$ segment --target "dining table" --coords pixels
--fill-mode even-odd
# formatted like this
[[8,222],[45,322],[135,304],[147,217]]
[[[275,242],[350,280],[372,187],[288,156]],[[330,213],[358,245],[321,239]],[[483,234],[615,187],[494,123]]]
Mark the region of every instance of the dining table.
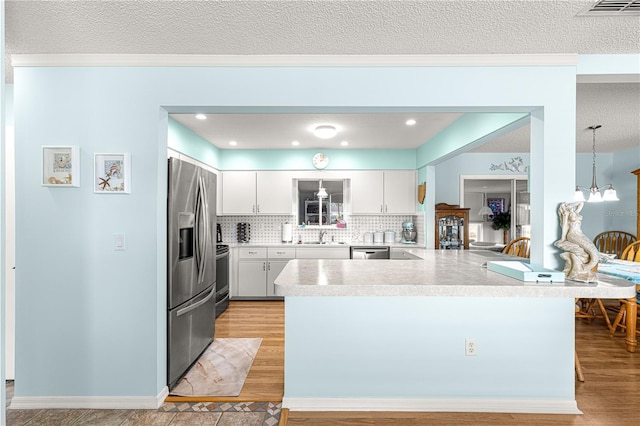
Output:
[[636,284],[636,297],[626,299],[627,307],[627,312],[625,321],[626,331],[626,338],[627,342],[636,341],[637,311],[637,304],[640,299],[640,262],[627,261],[618,259],[603,259],[598,266],[598,273],[628,280]]

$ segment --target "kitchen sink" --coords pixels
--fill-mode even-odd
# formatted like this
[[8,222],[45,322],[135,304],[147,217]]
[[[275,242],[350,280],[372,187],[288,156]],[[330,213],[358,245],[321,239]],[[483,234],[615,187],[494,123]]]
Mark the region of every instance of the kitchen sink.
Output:
[[312,242],[305,242],[299,243],[297,244],[306,245],[345,245],[348,243],[342,242],[324,242],[314,241]]

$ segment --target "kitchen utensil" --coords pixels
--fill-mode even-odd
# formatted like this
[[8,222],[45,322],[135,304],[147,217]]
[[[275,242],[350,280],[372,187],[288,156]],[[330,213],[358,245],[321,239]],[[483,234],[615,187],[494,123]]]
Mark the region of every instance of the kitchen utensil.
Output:
[[250,224],[248,223],[238,223],[237,226],[237,241],[241,243],[248,243],[250,240]]
[[403,222],[402,227],[402,243],[412,244],[416,243],[417,236],[417,232],[413,223],[414,222]]
[[384,242],[387,243],[394,243],[395,241],[395,231],[391,230],[388,230],[384,232]]
[[292,240],[292,224],[288,223],[286,223],[282,225],[282,242],[291,242]]

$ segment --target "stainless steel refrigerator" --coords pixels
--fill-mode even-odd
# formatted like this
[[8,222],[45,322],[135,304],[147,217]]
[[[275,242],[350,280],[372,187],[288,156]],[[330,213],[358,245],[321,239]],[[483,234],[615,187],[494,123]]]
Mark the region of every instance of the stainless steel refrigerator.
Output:
[[173,388],[188,369],[213,340],[215,328],[216,276],[216,247],[214,231],[216,227],[216,175],[192,164],[171,157],[168,167],[168,206],[167,210],[168,236],[168,294],[167,378],[169,389]]

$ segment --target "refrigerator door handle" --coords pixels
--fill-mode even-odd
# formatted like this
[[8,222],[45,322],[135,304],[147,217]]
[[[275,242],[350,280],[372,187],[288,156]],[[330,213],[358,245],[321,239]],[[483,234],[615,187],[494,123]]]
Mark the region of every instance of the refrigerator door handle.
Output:
[[199,282],[203,282],[205,278],[205,275],[207,267],[207,261],[210,236],[208,201],[206,191],[206,185],[204,177],[200,177],[199,180],[201,200],[201,209],[203,228],[204,240],[202,244],[203,248],[202,252],[203,254],[201,268],[200,266]]
[[208,302],[215,294],[216,290],[215,286],[212,286],[212,288],[208,295],[203,299],[193,304],[183,308],[179,309],[176,313],[178,317],[183,315],[196,309],[202,305]]
[[[204,270],[206,266],[206,260],[207,252],[206,254],[207,240],[207,227],[206,204],[204,200],[204,189],[201,176],[198,180],[196,207],[196,223],[199,224],[196,235],[197,236],[196,243],[196,250],[199,255],[196,262],[198,271],[197,283],[202,283],[204,279]],[[202,229],[200,229],[200,224],[202,225]]]
[[200,189],[199,181],[197,182],[194,213],[195,218],[194,223],[194,240],[195,262],[198,276],[197,277],[197,283],[200,283],[201,279],[201,263],[203,258],[203,254],[201,250],[201,244],[200,240],[201,228],[202,207]]

